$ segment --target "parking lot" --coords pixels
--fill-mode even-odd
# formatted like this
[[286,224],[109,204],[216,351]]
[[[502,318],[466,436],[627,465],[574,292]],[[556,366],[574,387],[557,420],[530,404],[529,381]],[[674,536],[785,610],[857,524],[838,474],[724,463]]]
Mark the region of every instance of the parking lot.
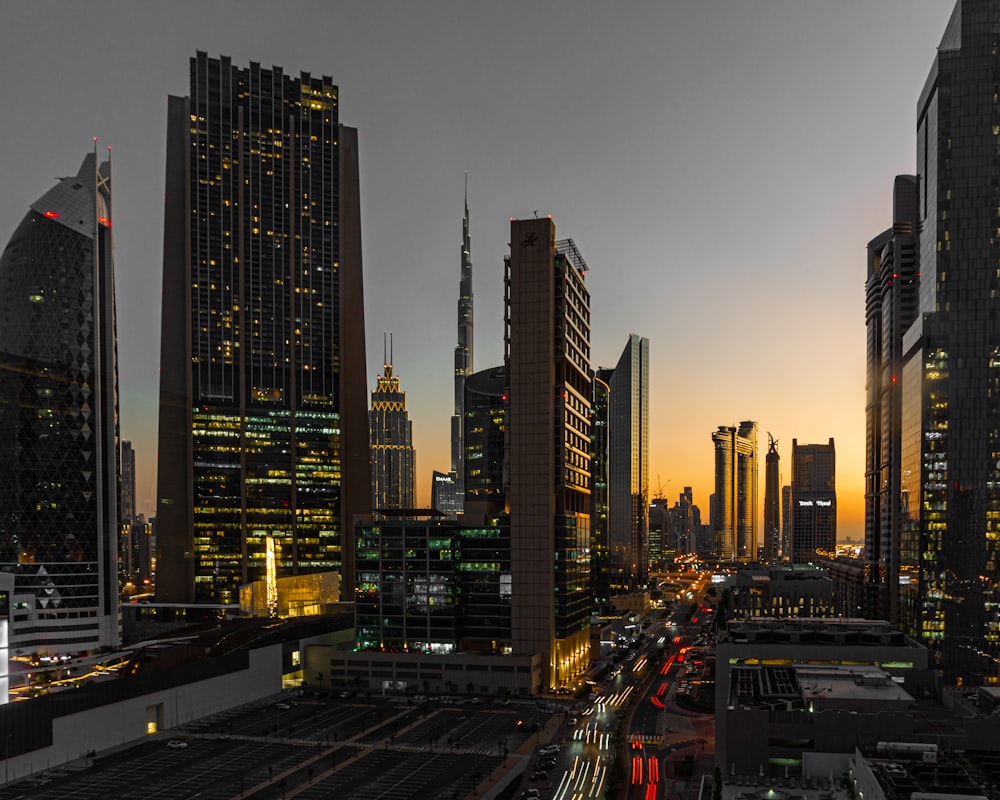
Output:
[[401,698],[292,697],[284,695],[214,715],[113,751],[0,788],[0,800],[27,798],[42,800],[174,800],[275,799],[283,796],[313,800],[333,796],[390,800],[464,798],[506,762],[506,768],[518,770],[528,767],[529,755],[506,758],[527,742],[539,743],[538,729],[553,713],[528,702],[492,706],[472,703],[444,704],[437,700],[414,701]]

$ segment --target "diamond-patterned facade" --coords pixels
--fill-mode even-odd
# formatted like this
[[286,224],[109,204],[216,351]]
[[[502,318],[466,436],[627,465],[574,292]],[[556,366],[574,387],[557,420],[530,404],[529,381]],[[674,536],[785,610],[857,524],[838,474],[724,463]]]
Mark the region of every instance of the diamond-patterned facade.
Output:
[[[109,165],[97,170],[95,155],[88,155],[77,177],[66,178],[34,204],[13,235],[0,260],[0,569],[15,574],[12,647],[43,652],[74,652],[117,644],[119,630],[115,563],[118,421],[112,261],[110,229],[97,221],[95,208],[110,209]],[[99,375],[95,392],[91,392],[92,375]]]

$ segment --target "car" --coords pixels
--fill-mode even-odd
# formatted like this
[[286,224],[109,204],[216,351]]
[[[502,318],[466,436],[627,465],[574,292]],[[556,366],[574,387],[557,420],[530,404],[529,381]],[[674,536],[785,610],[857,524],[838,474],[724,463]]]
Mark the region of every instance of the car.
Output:
[[275,708],[279,710],[291,710],[291,705],[287,703],[283,702],[275,703]]
[[543,770],[534,773],[530,776],[529,781],[534,782],[544,780],[548,778],[548,773]]
[[354,695],[349,691],[343,691],[338,694],[339,698],[344,699],[350,698]]
[[216,737],[216,741],[221,742],[228,742],[231,740],[231,736],[227,733],[223,733]]
[[569,726],[574,726],[577,724],[578,720],[576,717],[569,717],[568,722]]
[[177,739],[173,739],[167,742],[167,747],[171,749],[183,749],[188,747],[187,742]]
[[522,800],[526,800],[528,798],[537,798],[541,796],[537,788],[532,787],[525,791],[521,793],[520,797]]
[[539,756],[551,756],[556,754],[560,752],[561,748],[557,745],[552,744],[544,747],[539,750]]

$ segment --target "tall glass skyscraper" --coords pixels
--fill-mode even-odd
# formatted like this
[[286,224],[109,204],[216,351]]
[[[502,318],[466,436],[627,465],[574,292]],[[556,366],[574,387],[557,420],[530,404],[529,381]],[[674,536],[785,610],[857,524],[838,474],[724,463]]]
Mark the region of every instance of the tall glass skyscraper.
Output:
[[98,165],[96,151],[86,156],[76,176],[64,178],[32,205],[0,257],[0,570],[13,574],[11,649],[53,654],[116,646],[121,636],[118,597],[118,492],[119,435],[110,161]]
[[234,67],[226,56],[215,60],[200,52],[190,63],[190,96],[168,98],[168,112],[157,519],[157,599],[237,603],[239,585],[267,577],[270,563],[275,577],[340,569],[345,593],[354,590],[352,517],[371,512],[356,131],[338,124],[338,89],[329,77],[287,76],[280,67]]
[[869,473],[881,476],[867,490],[871,498],[888,488],[879,507],[870,502],[867,540],[878,546],[873,578],[887,581],[901,629],[931,646],[940,658],[946,681],[982,682],[1000,677],[1000,325],[1000,171],[1000,2],[996,0],[959,0],[950,19],[917,102],[916,235],[919,259],[913,274],[894,270],[881,278],[913,281],[917,306],[911,322],[904,325],[905,297],[895,309],[882,309],[885,332],[902,326],[898,356],[885,360],[899,408],[895,419],[872,401],[873,377],[869,361],[869,427],[888,422],[878,435],[890,437],[885,451],[899,471],[875,471],[879,464],[869,457]]
[[613,586],[611,591],[630,591],[645,585],[648,577],[648,490],[649,340],[632,333],[609,379],[608,448],[608,537],[613,569],[624,578],[624,585]]

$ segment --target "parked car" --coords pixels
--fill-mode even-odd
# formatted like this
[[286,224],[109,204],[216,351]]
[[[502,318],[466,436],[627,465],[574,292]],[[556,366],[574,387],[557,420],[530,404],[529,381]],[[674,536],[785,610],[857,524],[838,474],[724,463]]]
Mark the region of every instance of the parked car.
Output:
[[183,749],[188,747],[187,742],[177,739],[173,739],[167,742],[167,747],[171,749]]

